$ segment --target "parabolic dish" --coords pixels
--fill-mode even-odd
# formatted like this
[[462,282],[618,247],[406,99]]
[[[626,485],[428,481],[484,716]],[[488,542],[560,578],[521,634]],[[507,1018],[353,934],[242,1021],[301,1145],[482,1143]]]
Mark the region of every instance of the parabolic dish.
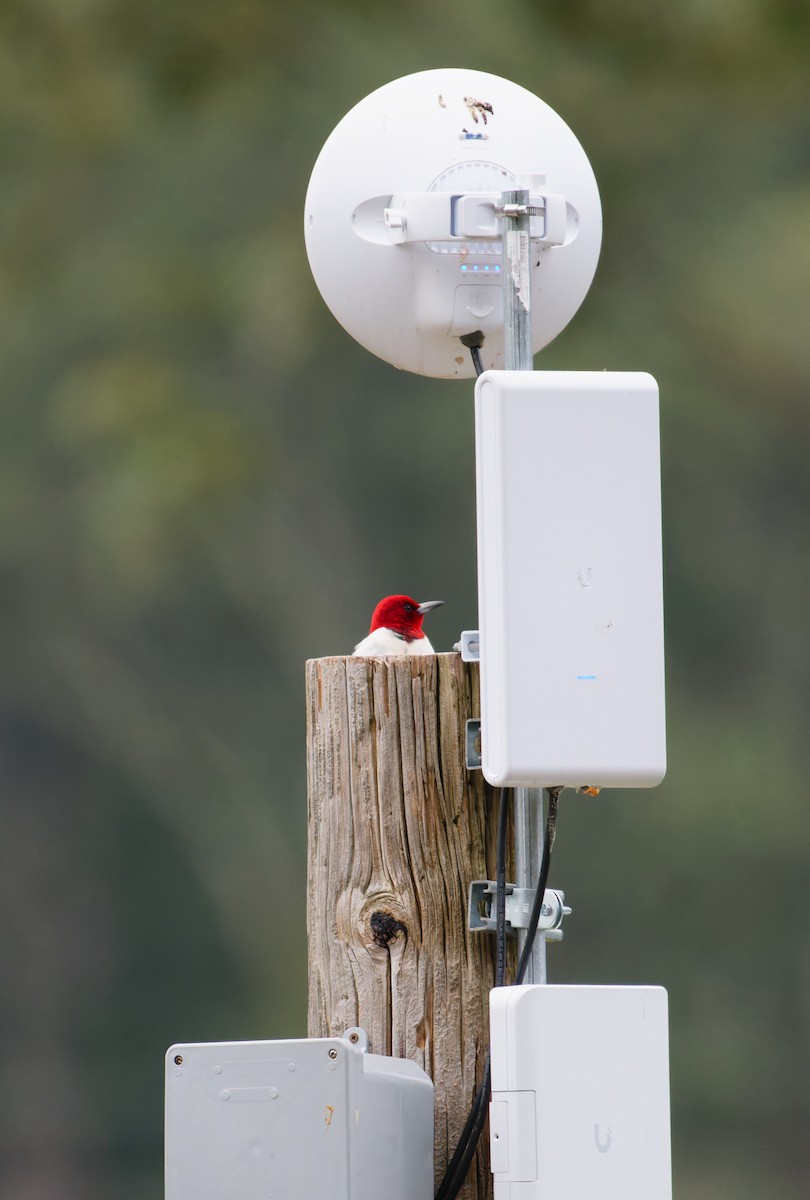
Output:
[[[484,368],[503,369],[503,258],[501,238],[470,236],[471,210],[454,207],[459,197],[524,187],[549,195],[545,237],[533,235],[530,271],[533,352],[548,344],[575,315],[593,280],[601,243],[601,208],[595,177],[583,148],[564,121],[544,101],[515,83],[481,71],[450,68],[420,72],[390,82],[361,100],[336,126],[315,162],[305,202],[305,241],[313,276],[327,306],[346,331],[371,352],[399,368],[434,377],[463,378],[474,374],[471,357],[458,338],[479,329],[485,334],[481,352]],[[397,220],[391,211],[406,213],[404,228],[427,229],[425,240],[398,240]],[[444,226],[433,228],[434,214],[447,212]],[[556,235],[549,231],[553,203]],[[428,222],[417,220],[417,201]]]

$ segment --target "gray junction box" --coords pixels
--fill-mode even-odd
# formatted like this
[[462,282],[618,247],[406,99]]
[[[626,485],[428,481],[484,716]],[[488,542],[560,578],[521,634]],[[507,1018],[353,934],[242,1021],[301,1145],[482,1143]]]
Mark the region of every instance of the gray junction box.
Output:
[[431,1200],[433,1193],[433,1085],[428,1075],[412,1061],[365,1053],[363,1034],[356,1046],[341,1038],[184,1044],[171,1046],[166,1055],[165,1118],[165,1200]]

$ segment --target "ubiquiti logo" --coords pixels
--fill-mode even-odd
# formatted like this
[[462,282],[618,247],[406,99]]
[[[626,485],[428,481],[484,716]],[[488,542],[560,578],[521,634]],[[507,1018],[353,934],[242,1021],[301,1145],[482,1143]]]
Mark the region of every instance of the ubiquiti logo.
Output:
[[594,1125],[594,1140],[596,1148],[601,1154],[605,1154],[610,1150],[612,1142],[611,1128],[606,1126],[605,1133],[602,1132],[602,1128],[598,1123]]

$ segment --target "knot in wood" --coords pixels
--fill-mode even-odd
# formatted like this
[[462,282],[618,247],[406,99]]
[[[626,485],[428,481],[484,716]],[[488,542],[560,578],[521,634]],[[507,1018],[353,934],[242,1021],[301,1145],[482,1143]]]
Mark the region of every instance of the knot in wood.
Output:
[[379,910],[372,913],[370,917],[370,926],[374,943],[381,948],[385,949],[396,939],[400,932],[407,934],[407,927],[395,918],[391,912]]

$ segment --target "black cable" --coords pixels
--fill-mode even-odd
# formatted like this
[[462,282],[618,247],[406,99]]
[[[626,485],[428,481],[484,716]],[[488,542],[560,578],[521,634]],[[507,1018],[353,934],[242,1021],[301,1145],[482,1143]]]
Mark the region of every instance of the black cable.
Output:
[[488,1113],[491,1079],[491,1062],[488,1054],[483,1080],[478,1090],[465,1130],[469,1127],[470,1131],[466,1143],[460,1141],[436,1196],[436,1200],[455,1200],[465,1180],[478,1145]]
[[563,788],[558,786],[547,789],[548,793],[548,807],[542,856],[535,897],[529,920],[527,936],[516,971],[515,984],[521,984],[528,966],[541,912],[549,871],[551,853],[556,835],[556,825],[559,795]]
[[462,335],[459,339],[465,347],[469,348],[476,373],[476,375],[480,375],[484,369],[480,353],[480,349],[485,339],[482,331],[477,330],[466,335]]
[[[464,1128],[434,1200],[455,1200],[464,1182],[477,1147],[487,1117],[491,1078],[491,1062],[488,1054],[483,1079],[477,1091]],[[559,796],[562,790],[561,786],[548,788],[548,803],[543,850],[535,898],[530,916],[527,937],[516,973],[515,984],[521,983],[527,968],[536,934],[549,872],[551,854],[555,838]],[[500,936],[503,933],[503,957],[505,963],[505,871],[506,789],[502,789],[499,813],[496,887],[496,936],[498,943],[496,950],[496,981],[501,959]]]
[[[454,1200],[465,1179],[479,1140],[487,1114],[490,1086],[490,1059],[487,1055],[483,1080],[477,1091],[468,1117],[436,1195],[436,1200]],[[506,836],[508,821],[508,789],[500,789],[496,859],[496,986],[503,986],[505,979],[506,951],[506,927],[505,908],[506,886]]]
[[[482,1109],[485,1111],[488,1098],[490,1079],[490,1059],[489,1054],[486,1059],[484,1077],[476,1093],[466,1122],[453,1155],[448,1165],[434,1200],[452,1200],[456,1197],[465,1177],[480,1134],[473,1138],[473,1131],[477,1123]],[[472,1141],[472,1151],[466,1161],[466,1165],[460,1175],[462,1160],[467,1154]]]

